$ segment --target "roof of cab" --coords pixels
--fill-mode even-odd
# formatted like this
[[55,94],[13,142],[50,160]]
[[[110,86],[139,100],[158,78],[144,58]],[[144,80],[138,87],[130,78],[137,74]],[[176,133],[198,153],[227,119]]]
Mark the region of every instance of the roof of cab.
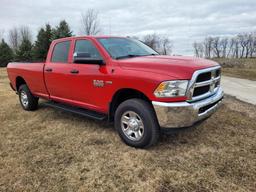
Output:
[[76,36],[61,38],[53,40],[55,42],[69,40],[81,38],[84,38],[82,37],[90,39],[105,38],[126,38],[128,37],[116,36],[109,36],[105,35],[107,36]]

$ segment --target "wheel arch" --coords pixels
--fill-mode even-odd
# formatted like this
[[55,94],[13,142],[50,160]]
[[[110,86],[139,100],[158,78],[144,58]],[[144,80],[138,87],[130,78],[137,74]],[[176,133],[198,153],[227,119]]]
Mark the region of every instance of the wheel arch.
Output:
[[136,89],[130,88],[123,88],[118,90],[117,90],[113,96],[109,106],[109,121],[113,121],[114,119],[114,115],[117,108],[121,103],[129,99],[131,99],[136,98],[141,99],[151,104],[151,101],[143,92]]
[[15,85],[16,91],[18,91],[20,86],[24,84],[26,84],[27,86],[27,84],[24,78],[20,76],[17,76],[16,78]]

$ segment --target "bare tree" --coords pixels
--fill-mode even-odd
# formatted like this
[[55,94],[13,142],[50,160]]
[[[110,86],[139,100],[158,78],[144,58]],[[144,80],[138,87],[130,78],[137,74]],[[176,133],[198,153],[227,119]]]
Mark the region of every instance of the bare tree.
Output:
[[[244,58],[252,57],[256,56],[256,32],[250,32],[252,33],[247,33],[239,34],[230,38],[226,37],[222,37],[222,38],[217,36],[215,37],[209,37],[205,38],[203,42],[201,43],[196,42],[192,44],[196,56],[200,56],[200,50],[203,50],[205,54],[203,55],[207,58],[216,57],[224,57],[241,58],[246,57]],[[204,45],[201,48],[200,45]]]
[[219,37],[215,37],[214,39],[213,37],[213,51],[216,57],[219,58],[220,56],[220,51],[221,53],[220,46],[220,38]]
[[237,36],[235,39],[234,53],[234,57],[237,58],[239,57],[239,47],[240,49],[239,44],[239,40]]
[[204,57],[204,47],[202,43],[200,43],[198,47],[199,53],[199,57]]
[[239,34],[238,37],[239,43],[241,47],[241,49],[240,58],[241,58],[245,56],[246,58],[248,55],[248,49],[249,39],[247,34]]
[[26,40],[32,41],[32,35],[30,30],[28,26],[21,26],[19,29],[19,30],[21,41]]
[[196,57],[200,57],[199,54],[199,45],[200,43],[195,42],[193,43],[194,53]]
[[253,57],[253,55],[255,51],[256,45],[255,47],[256,43],[256,33],[250,33],[249,36],[249,42],[248,46],[249,50],[249,54],[248,52],[249,57]]
[[194,52],[196,57],[204,57],[204,51],[205,53],[204,49],[204,45],[202,43],[194,42],[193,44]]
[[254,39],[253,37],[253,33],[248,33],[250,34],[245,34],[246,43],[245,50],[245,57],[247,58],[252,55],[253,49],[253,43]]
[[13,50],[17,50],[18,47],[20,43],[20,39],[19,32],[18,28],[14,27],[13,29],[9,30],[9,32],[8,36],[10,44]]
[[161,48],[160,53],[164,55],[169,55],[171,54],[173,45],[171,40],[170,39],[167,35],[163,36],[162,36],[160,40],[160,44]]
[[205,57],[207,58],[211,58],[212,54],[211,56],[212,49],[213,39],[212,37],[209,37],[205,38],[203,45],[204,43]]
[[160,45],[160,38],[158,34],[154,33],[155,34],[149,34],[144,36],[142,41],[147,45],[153,49],[157,51],[159,49]]
[[88,35],[97,35],[100,31],[100,23],[98,17],[98,13],[93,9],[88,9],[86,13],[85,14],[81,14],[82,33]]
[[222,57],[225,58],[226,58],[227,53],[227,49],[228,43],[228,41],[229,43],[228,38],[222,38],[220,41],[220,48],[222,53],[221,54]]
[[226,57],[231,57],[233,52],[235,40],[234,38],[230,38],[232,39],[228,39],[228,41],[226,53]]
[[252,35],[250,42],[250,57],[256,56],[256,32],[252,32],[254,33],[251,33],[251,37]]
[[170,55],[172,51],[173,44],[171,40],[167,35],[163,35],[155,33],[151,34],[149,34],[142,37],[142,42],[143,42],[150,47],[156,51],[163,55]]

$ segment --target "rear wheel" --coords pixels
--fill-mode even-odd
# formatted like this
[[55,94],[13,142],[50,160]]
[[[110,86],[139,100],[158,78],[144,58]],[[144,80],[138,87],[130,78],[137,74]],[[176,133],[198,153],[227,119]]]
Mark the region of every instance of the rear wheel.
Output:
[[20,86],[19,89],[18,94],[19,92],[19,100],[21,105],[24,110],[31,111],[36,110],[38,106],[38,98],[34,96],[33,96],[28,87],[26,84],[24,84]]
[[115,113],[115,126],[121,138],[127,145],[139,148],[144,148],[149,147],[153,145],[158,141],[160,132],[159,126],[156,118],[155,114],[151,105],[145,101],[140,99],[129,99],[120,104],[117,109]]

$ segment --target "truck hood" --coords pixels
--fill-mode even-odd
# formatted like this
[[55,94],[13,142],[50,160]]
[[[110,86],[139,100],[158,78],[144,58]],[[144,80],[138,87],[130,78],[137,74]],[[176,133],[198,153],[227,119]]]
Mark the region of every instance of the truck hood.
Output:
[[178,79],[191,79],[193,73],[197,70],[211,67],[219,65],[216,62],[204,59],[202,59],[194,57],[174,56],[164,56],[158,55],[156,56],[147,56],[130,58],[126,59],[118,60],[118,62],[121,68],[129,70],[134,70],[155,73],[162,74]]

